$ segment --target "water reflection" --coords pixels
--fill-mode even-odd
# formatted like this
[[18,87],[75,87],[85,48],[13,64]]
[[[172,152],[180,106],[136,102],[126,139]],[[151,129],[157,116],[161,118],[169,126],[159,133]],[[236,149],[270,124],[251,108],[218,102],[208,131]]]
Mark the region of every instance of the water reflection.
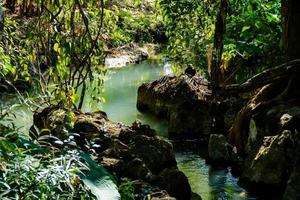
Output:
[[203,200],[250,200],[250,199],[254,200],[255,198],[250,196],[246,191],[237,184],[238,179],[233,177],[230,171],[230,168],[226,169],[214,169],[207,165],[204,158],[197,153],[193,151],[186,151],[184,152],[176,152],[176,158],[178,165],[179,169],[183,171],[188,178],[193,192],[201,195]]
[[228,199],[228,196],[225,188],[227,180],[228,169],[214,170],[210,167],[209,170],[208,174],[209,178],[210,193],[210,199],[213,200],[218,199],[223,200]]

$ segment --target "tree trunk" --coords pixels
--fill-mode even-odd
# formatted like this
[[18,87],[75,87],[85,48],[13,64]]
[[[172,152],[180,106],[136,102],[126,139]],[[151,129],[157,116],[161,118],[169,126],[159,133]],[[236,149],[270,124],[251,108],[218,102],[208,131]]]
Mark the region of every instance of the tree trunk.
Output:
[[226,0],[221,0],[220,9],[218,13],[215,26],[214,41],[214,47],[213,47],[211,59],[210,63],[210,77],[212,85],[218,87],[219,85],[220,68],[221,64],[223,48],[224,44],[224,35],[226,31],[226,21],[228,5],[228,1]]
[[[4,26],[5,16],[4,11],[1,5],[0,6],[0,31],[2,32],[4,28]],[[1,34],[0,32],[0,36],[1,38]]]
[[282,14],[284,35],[283,36],[284,42],[284,46],[286,53],[286,60],[288,61],[300,58],[300,5],[300,1],[298,0],[282,0]]

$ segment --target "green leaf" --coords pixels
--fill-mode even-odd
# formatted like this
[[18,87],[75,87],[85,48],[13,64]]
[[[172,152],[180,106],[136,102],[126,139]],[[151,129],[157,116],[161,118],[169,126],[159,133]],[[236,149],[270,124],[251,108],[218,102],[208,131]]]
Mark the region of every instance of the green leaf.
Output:
[[118,191],[118,188],[114,179],[105,169],[90,158],[90,156],[82,152],[80,154],[82,158],[86,161],[88,165],[89,171],[86,171],[82,177],[81,178],[86,186],[90,189],[92,193],[96,196],[98,200],[118,200],[120,199],[120,195]]
[[250,26],[245,26],[242,28],[242,32],[244,32],[250,29],[252,27]]
[[56,42],[53,47],[53,50],[56,52],[58,52],[59,46],[58,42],[57,44]]

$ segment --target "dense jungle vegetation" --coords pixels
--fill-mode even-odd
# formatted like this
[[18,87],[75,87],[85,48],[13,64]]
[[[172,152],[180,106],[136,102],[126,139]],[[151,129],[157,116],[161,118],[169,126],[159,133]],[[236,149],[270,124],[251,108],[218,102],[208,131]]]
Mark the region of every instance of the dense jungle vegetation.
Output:
[[[296,0],[177,0],[46,0],[1,0],[0,5],[0,183],[0,199],[121,199],[128,200],[135,199],[133,186],[131,180],[127,178],[118,179],[115,174],[111,174],[97,161],[97,142],[88,141],[79,148],[78,133],[73,133],[75,122],[80,114],[87,94],[91,96],[89,104],[106,103],[104,86],[109,70],[105,64],[106,59],[112,55],[118,56],[119,49],[133,49],[151,44],[158,46],[156,54],[160,54],[170,64],[175,74],[180,74],[187,68],[209,80],[212,84],[212,92],[218,96],[224,93],[236,93],[251,89],[250,98],[255,96],[254,90],[267,84],[277,83],[283,76],[288,83],[279,100],[271,95],[269,90],[261,91],[261,95],[246,105],[240,113],[230,132],[230,139],[239,149],[243,149],[242,140],[245,135],[244,126],[256,112],[266,106],[290,99],[296,88],[298,70],[292,67],[298,66],[298,61],[273,71],[275,66],[300,58],[300,45],[298,37],[300,33],[298,25],[299,5]],[[57,113],[59,123],[48,124],[45,129],[31,128],[30,133],[26,132],[13,120],[15,109],[26,108],[36,113],[36,109],[48,108],[54,105],[58,107]],[[64,135],[63,139],[52,134],[53,130]],[[143,199],[153,199],[150,195]]]

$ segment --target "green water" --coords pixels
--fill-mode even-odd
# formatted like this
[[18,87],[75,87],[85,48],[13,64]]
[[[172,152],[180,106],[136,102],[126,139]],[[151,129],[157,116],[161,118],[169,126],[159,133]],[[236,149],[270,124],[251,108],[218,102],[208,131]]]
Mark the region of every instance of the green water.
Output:
[[96,104],[91,108],[88,103],[91,99],[90,95],[86,95],[83,107],[83,111],[92,111],[98,108],[102,108],[107,114],[109,119],[116,122],[120,122],[127,125],[131,125],[137,118],[144,123],[151,125],[151,127],[158,131],[162,136],[167,136],[167,122],[160,119],[157,119],[151,115],[143,114],[138,111],[136,107],[137,91],[138,87],[143,83],[157,79],[166,73],[170,69],[165,69],[162,65],[153,61],[145,63],[136,65],[132,65],[122,68],[115,69],[110,71],[107,79],[104,85],[105,91],[103,95],[107,103],[101,104]]
[[[105,90],[104,96],[106,100],[106,104],[97,104],[90,108],[89,103],[91,97],[87,95],[83,107],[83,111],[92,111],[101,108],[106,112],[110,120],[123,123],[129,125],[137,119],[148,124],[157,131],[159,135],[167,137],[167,122],[146,114],[141,113],[136,109],[137,89],[139,85],[145,82],[154,80],[170,72],[170,66],[168,66],[153,62],[148,62],[140,64],[134,65],[118,69],[111,70],[107,79],[104,84]],[[199,149],[199,145],[192,145],[187,144],[187,148],[180,146],[180,149],[174,144],[174,149],[179,169],[185,173],[189,180],[193,192],[199,194],[203,200],[233,200],[256,199],[249,197],[246,191],[237,185],[237,179],[232,176],[229,169],[217,170],[213,170],[205,163],[206,149]],[[24,130],[28,130],[32,123],[32,112],[21,107],[15,110],[16,118],[14,121],[18,127],[22,126]],[[10,104],[12,100],[8,100],[9,98],[5,97],[6,101],[2,99],[2,104]]]
[[[101,106],[111,120],[129,125],[137,119],[148,124],[157,131],[159,135],[167,137],[167,123],[152,116],[140,112],[136,109],[137,89],[142,83],[158,79],[158,78],[167,73],[170,73],[170,66],[163,65],[158,63],[151,63],[147,62],[142,64],[132,65],[124,68],[112,70],[108,79],[105,83],[105,92],[104,96],[106,100],[106,104],[97,106]],[[237,185],[237,179],[232,176],[229,170],[211,170],[209,166],[205,162],[205,150],[198,150],[196,152],[197,146],[194,148],[189,148],[193,150],[186,150],[174,148],[179,169],[183,171],[189,179],[193,192],[198,194],[205,200],[220,200],[227,199],[234,200],[255,199],[249,197],[246,191]],[[85,112],[94,110],[88,106],[87,102],[84,107]],[[86,102],[90,101],[90,97],[86,97]]]

